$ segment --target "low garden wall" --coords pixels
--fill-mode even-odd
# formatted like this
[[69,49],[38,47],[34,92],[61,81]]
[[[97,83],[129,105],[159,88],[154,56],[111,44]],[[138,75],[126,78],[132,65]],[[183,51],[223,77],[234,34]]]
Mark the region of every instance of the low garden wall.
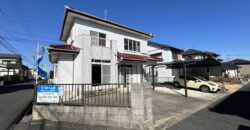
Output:
[[32,120],[48,120],[60,122],[68,122],[72,123],[83,124],[103,126],[115,128],[132,129],[153,129],[153,122],[152,99],[152,88],[150,83],[142,83],[138,84],[131,84],[130,107],[126,107],[118,106],[120,107],[102,106],[87,106],[89,105],[81,106],[74,106],[62,105],[58,104],[42,105],[34,104],[32,116]]

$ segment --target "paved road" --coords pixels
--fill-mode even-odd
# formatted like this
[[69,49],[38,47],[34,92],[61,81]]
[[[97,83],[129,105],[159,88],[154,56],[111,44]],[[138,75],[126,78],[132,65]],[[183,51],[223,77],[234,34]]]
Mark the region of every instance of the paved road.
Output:
[[18,84],[6,86],[0,86],[0,126],[0,130],[9,128],[10,126],[23,111],[28,105],[32,100],[33,90],[34,85],[31,83],[20,83],[22,84]]
[[205,108],[186,118],[168,129],[169,130],[245,130],[250,129],[250,84],[249,84],[244,87],[238,91],[220,100]]
[[189,97],[188,98],[184,97],[184,89],[178,89],[171,87],[166,88],[164,87],[156,87],[155,91],[153,93],[153,112],[154,126],[156,130],[162,130],[162,129],[171,127],[171,126],[194,113],[202,109],[216,101],[227,95],[228,94],[222,93],[205,93],[195,90],[190,90],[189,88],[188,93]]

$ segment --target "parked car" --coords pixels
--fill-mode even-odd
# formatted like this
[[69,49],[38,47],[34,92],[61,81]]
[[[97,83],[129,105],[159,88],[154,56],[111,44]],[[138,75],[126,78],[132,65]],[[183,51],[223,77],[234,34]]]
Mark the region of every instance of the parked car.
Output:
[[[216,92],[222,89],[221,88],[217,83],[216,83],[208,80],[200,76],[190,76],[192,77],[188,76],[187,77],[187,87],[201,90],[203,92],[207,92],[205,93],[212,92]],[[184,86],[184,76],[177,76],[174,78],[173,85],[175,87],[179,87]]]

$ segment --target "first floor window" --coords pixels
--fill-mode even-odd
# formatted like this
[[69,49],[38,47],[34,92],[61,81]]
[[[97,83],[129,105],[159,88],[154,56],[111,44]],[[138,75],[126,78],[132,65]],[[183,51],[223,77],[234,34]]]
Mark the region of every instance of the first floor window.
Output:
[[110,78],[111,74],[110,76],[111,70],[110,65],[106,64],[92,64],[92,83],[94,84],[109,83],[111,82],[111,76]]
[[110,83],[110,65],[102,65],[102,83]]

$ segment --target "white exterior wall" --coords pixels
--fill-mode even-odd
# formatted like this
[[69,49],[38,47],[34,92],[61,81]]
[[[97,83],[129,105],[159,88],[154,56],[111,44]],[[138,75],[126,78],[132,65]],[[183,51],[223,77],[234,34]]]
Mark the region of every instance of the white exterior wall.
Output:
[[[109,40],[115,40],[117,43],[117,49],[119,52],[123,52],[137,54],[147,54],[147,39],[140,36],[139,36],[132,34],[116,29],[108,27],[94,23],[78,19],[76,19],[74,25],[75,30],[75,34],[73,34],[74,37],[79,36],[85,35],[90,36],[90,30],[92,30],[98,32],[105,33],[106,35],[106,39]],[[141,45],[141,51],[140,53],[136,52],[126,51],[124,49],[124,38],[126,38],[134,40],[139,41]]]
[[[160,66],[155,67],[155,71],[157,75],[157,82],[163,83],[166,82],[170,82],[172,81],[174,77],[172,73],[172,69],[170,68],[168,68],[164,65]],[[162,62],[169,62],[173,61],[172,56],[172,52],[170,48],[162,48],[157,46],[149,45],[148,46],[148,54],[162,53],[162,57],[163,61]],[[161,63],[161,62],[157,62],[160,63]]]
[[[67,77],[68,81],[73,81],[73,83],[92,83],[92,64],[91,59],[111,60],[110,64],[111,71],[110,75],[111,83],[117,83],[118,77],[117,53],[117,52],[121,52],[134,54],[141,55],[147,54],[147,39],[143,37],[132,34],[116,29],[115,29],[94,23],[78,19],[76,19],[73,24],[68,38],[66,42],[69,44],[73,43],[74,46],[81,48],[80,53],[75,55],[74,64],[74,74],[72,79],[72,75]],[[107,47],[96,46],[92,46],[91,43],[90,30],[106,34],[106,41]],[[124,38],[139,41],[141,48],[141,52],[133,52],[124,50]],[[135,82],[140,81],[140,75],[138,69],[134,69],[133,76]],[[58,78],[63,78],[64,72],[63,74],[59,69]],[[58,60],[58,67],[64,62]],[[56,81],[59,83],[63,82],[61,79]],[[70,67],[67,64],[66,67]],[[62,69],[65,66],[61,66]],[[73,66],[73,60],[72,63]]]
[[73,55],[60,55],[58,61],[57,66],[55,71],[56,71],[55,79],[55,83],[60,84],[71,84],[73,80]]
[[236,78],[240,77],[240,75],[237,70],[238,69],[233,70],[227,70],[221,74],[224,76],[227,74],[228,74],[228,77],[231,78]]

